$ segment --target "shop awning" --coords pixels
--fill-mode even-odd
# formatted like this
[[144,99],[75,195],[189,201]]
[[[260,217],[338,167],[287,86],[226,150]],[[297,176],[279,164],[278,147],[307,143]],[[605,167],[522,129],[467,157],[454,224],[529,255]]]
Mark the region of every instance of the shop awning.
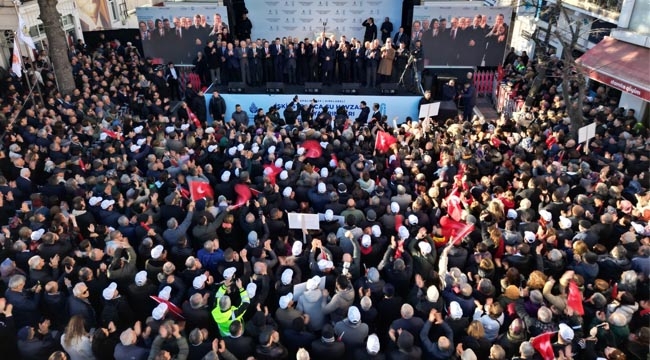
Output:
[[621,41],[610,37],[605,37],[601,42],[577,59],[577,63],[581,64],[585,69],[590,78],[650,102],[650,49]]

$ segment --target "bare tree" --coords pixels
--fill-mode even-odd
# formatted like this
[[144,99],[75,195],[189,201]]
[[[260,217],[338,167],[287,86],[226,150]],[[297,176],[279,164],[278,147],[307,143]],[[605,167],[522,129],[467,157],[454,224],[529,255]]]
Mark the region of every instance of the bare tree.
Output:
[[68,56],[68,48],[66,35],[61,24],[61,13],[56,9],[57,0],[38,0],[40,12],[40,18],[43,23],[48,43],[48,54],[52,63],[58,86],[59,91],[65,94],[72,93],[75,87],[75,83],[70,62]]

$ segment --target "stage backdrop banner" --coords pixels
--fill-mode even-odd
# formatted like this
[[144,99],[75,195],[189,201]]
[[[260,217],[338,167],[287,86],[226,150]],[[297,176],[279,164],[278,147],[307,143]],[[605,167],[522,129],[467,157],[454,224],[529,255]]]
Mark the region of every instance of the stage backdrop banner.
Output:
[[[142,42],[144,55],[149,57],[162,59],[165,63],[169,61],[179,64],[191,64],[199,51],[203,51],[208,39],[217,38],[212,34],[215,18],[221,19],[222,26],[227,26],[227,7],[200,3],[186,3],[172,4],[168,3],[164,6],[141,7],[135,8],[139,26],[139,36]],[[163,28],[160,32],[159,22]],[[200,15],[197,21],[196,15]]]
[[[389,124],[393,126],[393,118],[398,117],[397,123],[405,122],[407,115],[417,121],[418,112],[419,96],[392,96],[339,95],[300,95],[299,99],[301,104],[308,104],[314,98],[317,102],[314,110],[314,114],[320,113],[325,105],[333,117],[339,107],[344,106],[348,112],[349,117],[353,119],[359,116],[361,111],[360,102],[365,101],[371,108],[374,103],[379,103],[381,113],[387,116]],[[258,110],[261,107],[266,112],[272,106],[276,106],[281,114],[296,95],[290,94],[269,95],[265,94],[221,94],[227,105],[226,114],[227,118],[234,112],[236,104],[240,104],[248,113],[250,124]],[[213,93],[205,93],[206,106],[208,106]],[[208,123],[213,122],[208,110]]]
[[497,66],[503,62],[504,55],[508,38],[508,31],[511,21],[512,7],[496,7],[449,3],[441,3],[436,5],[415,6],[412,27],[415,31],[420,30],[425,66]]
[[314,39],[323,32],[323,23],[326,22],[325,31],[328,36],[334,34],[338,39],[341,35],[345,35],[349,41],[353,37],[363,39],[365,28],[362,24],[368,17],[373,17],[378,30],[378,36],[381,40],[380,28],[385,17],[389,17],[394,29],[392,35],[398,31],[401,21],[402,1],[392,0],[311,0],[307,1],[299,0],[256,0],[253,8],[249,8],[249,17],[253,25],[251,38],[273,39],[286,36]]

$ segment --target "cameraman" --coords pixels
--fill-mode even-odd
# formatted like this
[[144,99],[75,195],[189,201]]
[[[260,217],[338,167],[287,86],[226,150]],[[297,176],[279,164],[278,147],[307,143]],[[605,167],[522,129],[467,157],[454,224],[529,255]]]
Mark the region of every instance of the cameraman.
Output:
[[414,74],[414,80],[416,88],[420,94],[424,94],[424,90],[422,86],[422,72],[424,67],[423,62],[423,58],[421,45],[421,41],[419,40],[415,42],[415,45],[411,51],[411,56],[413,59],[413,63],[410,65],[413,66]]
[[[298,103],[298,106],[300,110],[300,115],[301,121],[305,122],[305,121],[309,122],[311,121],[313,117],[313,113],[315,105],[318,102],[314,99],[313,98],[309,104],[302,104]],[[293,98],[297,101],[298,101],[298,97]]]

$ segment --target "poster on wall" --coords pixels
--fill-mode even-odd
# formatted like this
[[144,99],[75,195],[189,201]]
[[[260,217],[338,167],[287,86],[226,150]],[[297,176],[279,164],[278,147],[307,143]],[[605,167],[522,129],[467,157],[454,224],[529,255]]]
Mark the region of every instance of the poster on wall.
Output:
[[205,4],[168,4],[164,6],[146,7],[140,7],[135,10],[138,21],[139,33],[145,56],[159,59],[165,63],[170,61],[179,64],[192,64],[199,51],[203,51],[208,40],[219,40],[224,34],[224,29],[229,30],[226,22],[227,16],[227,7]]
[[444,3],[434,5],[414,6],[414,21],[412,25],[413,36],[417,36],[421,40],[425,66],[498,66],[503,60],[508,38],[508,30],[511,23],[512,7],[491,7]]
[[111,20],[108,7],[107,0],[76,0],[77,8],[78,8],[80,24],[83,32],[96,31],[111,30],[112,28]]
[[388,17],[394,28],[392,35],[398,31],[401,21],[402,2],[395,0],[260,0],[255,2],[255,7],[249,6],[249,18],[253,24],[252,38],[271,39],[278,37],[292,36],[301,39],[308,38],[313,40],[324,31],[329,36],[334,35],[338,38],[344,34],[348,39],[354,37],[363,39],[365,27],[361,24],[370,17],[374,18],[378,31],[378,37],[381,38],[380,27],[386,17]]

